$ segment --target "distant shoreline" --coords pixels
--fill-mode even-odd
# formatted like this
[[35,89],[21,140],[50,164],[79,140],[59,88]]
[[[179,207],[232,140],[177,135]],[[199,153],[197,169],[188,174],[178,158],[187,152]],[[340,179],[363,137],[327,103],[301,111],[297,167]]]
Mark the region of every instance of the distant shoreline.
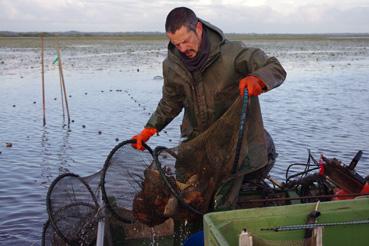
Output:
[[[58,32],[22,32],[0,31],[0,37],[19,37],[17,38],[26,37],[39,37],[42,35],[45,37],[98,37],[109,38],[107,37],[115,38],[138,39],[166,39],[165,33],[159,32],[80,32],[76,31]],[[233,39],[292,39],[334,39],[339,39],[358,38],[369,39],[369,33],[322,33],[300,34],[293,34],[288,33],[284,34],[272,33],[268,34],[246,33],[226,33],[225,35]]]

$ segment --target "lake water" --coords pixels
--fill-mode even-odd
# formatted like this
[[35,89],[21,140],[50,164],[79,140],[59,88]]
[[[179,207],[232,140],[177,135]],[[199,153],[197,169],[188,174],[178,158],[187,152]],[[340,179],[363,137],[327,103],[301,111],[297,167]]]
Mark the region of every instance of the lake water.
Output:
[[[166,54],[166,41],[128,41],[117,39],[103,39],[65,40],[61,42],[64,73],[72,122],[69,129],[63,119],[57,66],[52,64],[56,54],[53,40],[47,40],[47,47],[45,52],[46,114],[47,125],[43,128],[42,121],[40,53],[38,39],[0,39],[0,241],[0,245],[40,245],[42,226],[47,218],[45,199],[49,185],[59,175],[68,171],[84,176],[94,173],[102,167],[108,153],[120,141],[128,139],[140,131],[155,108],[161,96],[161,63]],[[247,45],[264,49],[267,54],[276,56],[288,71],[288,77],[282,86],[260,97],[265,126],[273,137],[279,156],[271,174],[282,181],[287,166],[295,162],[306,162],[309,148],[317,160],[321,152],[328,157],[335,157],[348,164],[359,149],[365,152],[358,166],[358,172],[363,176],[369,175],[369,37],[334,37],[298,39],[294,38],[284,38],[252,39],[244,41]],[[153,137],[148,144],[153,147],[160,145],[170,147],[179,144],[179,117],[158,137]],[[6,143],[13,143],[11,148],[6,147]]]

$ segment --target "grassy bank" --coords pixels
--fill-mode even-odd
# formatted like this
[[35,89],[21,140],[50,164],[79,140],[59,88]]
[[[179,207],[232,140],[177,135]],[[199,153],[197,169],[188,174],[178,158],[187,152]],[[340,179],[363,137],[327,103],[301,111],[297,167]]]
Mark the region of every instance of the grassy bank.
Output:
[[[61,44],[76,43],[86,44],[102,42],[117,41],[166,41],[167,39],[164,33],[88,33],[69,32],[65,33],[43,33],[46,42],[46,46],[55,46],[55,41],[58,40]],[[229,33],[225,35],[231,40],[262,40],[266,41],[281,40],[307,40],[311,41],[332,40],[358,40],[369,39],[369,34],[247,34]],[[21,48],[34,48],[39,47],[41,33],[20,33],[0,32],[0,47]]]

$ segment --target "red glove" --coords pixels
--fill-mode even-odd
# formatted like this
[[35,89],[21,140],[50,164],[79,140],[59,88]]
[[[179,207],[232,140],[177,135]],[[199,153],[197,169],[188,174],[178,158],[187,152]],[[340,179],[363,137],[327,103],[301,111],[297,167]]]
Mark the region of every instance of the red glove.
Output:
[[154,128],[144,128],[139,134],[132,137],[132,139],[135,139],[136,141],[136,143],[131,146],[135,148],[135,149],[143,151],[144,149],[143,145],[142,147],[142,142],[145,142],[149,140],[151,136],[153,136],[158,131]]
[[257,96],[261,94],[264,88],[265,89],[266,89],[266,85],[265,84],[262,80],[255,76],[247,76],[239,81],[239,87],[241,98],[244,94],[244,89],[247,88],[249,96]]

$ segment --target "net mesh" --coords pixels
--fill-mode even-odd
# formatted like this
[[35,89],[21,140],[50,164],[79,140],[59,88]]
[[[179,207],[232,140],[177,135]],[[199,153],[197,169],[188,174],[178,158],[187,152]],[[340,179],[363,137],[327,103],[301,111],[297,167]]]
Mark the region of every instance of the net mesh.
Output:
[[[85,177],[81,177],[75,174],[69,173],[63,174],[56,178],[49,188],[47,196],[47,208],[49,216],[49,221],[45,224],[43,232],[42,241],[42,245],[94,245],[96,241],[98,222],[104,218],[105,222],[105,245],[114,245],[124,243],[124,237],[131,238],[140,238],[144,237],[153,239],[159,230],[161,235],[169,235],[173,233],[173,229],[169,221],[155,228],[151,228],[136,221],[132,214],[132,205],[134,197],[140,188],[141,183],[144,175],[144,171],[152,162],[152,150],[144,143],[145,151],[138,151],[130,146],[135,140],[128,140],[117,145],[110,153],[102,170],[92,175]],[[103,198],[104,202],[100,199]]]
[[43,246],[64,246],[66,245],[63,239],[60,238],[56,232],[53,226],[51,225],[50,220],[47,220],[43,227],[42,241],[41,244]]
[[53,182],[49,189],[47,201],[47,207],[51,223],[58,234],[64,241],[72,245],[89,245],[93,244],[96,238],[96,234],[98,219],[97,215],[99,206],[95,195],[88,184],[80,177],[77,175],[69,173],[60,176]]
[[[234,122],[239,122],[241,110],[241,100],[237,99],[223,116],[213,124],[204,132],[192,140],[182,143],[175,149],[169,150],[162,147],[159,151],[157,147],[154,152],[155,161],[161,167],[151,166],[145,170],[145,178],[142,184],[142,189],[135,198],[135,202],[134,211],[137,218],[148,225],[154,225],[163,221],[168,217],[172,217],[176,220],[198,220],[202,213],[207,212],[212,204],[215,192],[219,187],[222,181],[230,176],[232,171],[236,147],[236,143],[239,131],[239,124]],[[268,158],[265,135],[260,136],[253,132],[248,130],[248,126],[254,123],[250,121],[246,126],[243,136],[244,140],[240,150],[240,162],[245,163],[244,168],[244,175],[264,167],[268,164]],[[246,139],[254,139],[254,146],[249,145]],[[160,179],[160,174],[165,177]],[[194,212],[194,210],[199,211],[199,213]],[[166,180],[169,182],[162,182]]]
[[131,147],[132,140],[130,140],[122,143],[115,147],[109,155],[105,163],[103,170],[101,183],[102,185],[103,198],[109,209],[117,218],[124,222],[128,223],[134,221],[131,213],[134,196],[141,190],[141,184],[143,180],[144,170],[152,163],[153,159],[151,149],[145,144],[145,151],[139,151]]

